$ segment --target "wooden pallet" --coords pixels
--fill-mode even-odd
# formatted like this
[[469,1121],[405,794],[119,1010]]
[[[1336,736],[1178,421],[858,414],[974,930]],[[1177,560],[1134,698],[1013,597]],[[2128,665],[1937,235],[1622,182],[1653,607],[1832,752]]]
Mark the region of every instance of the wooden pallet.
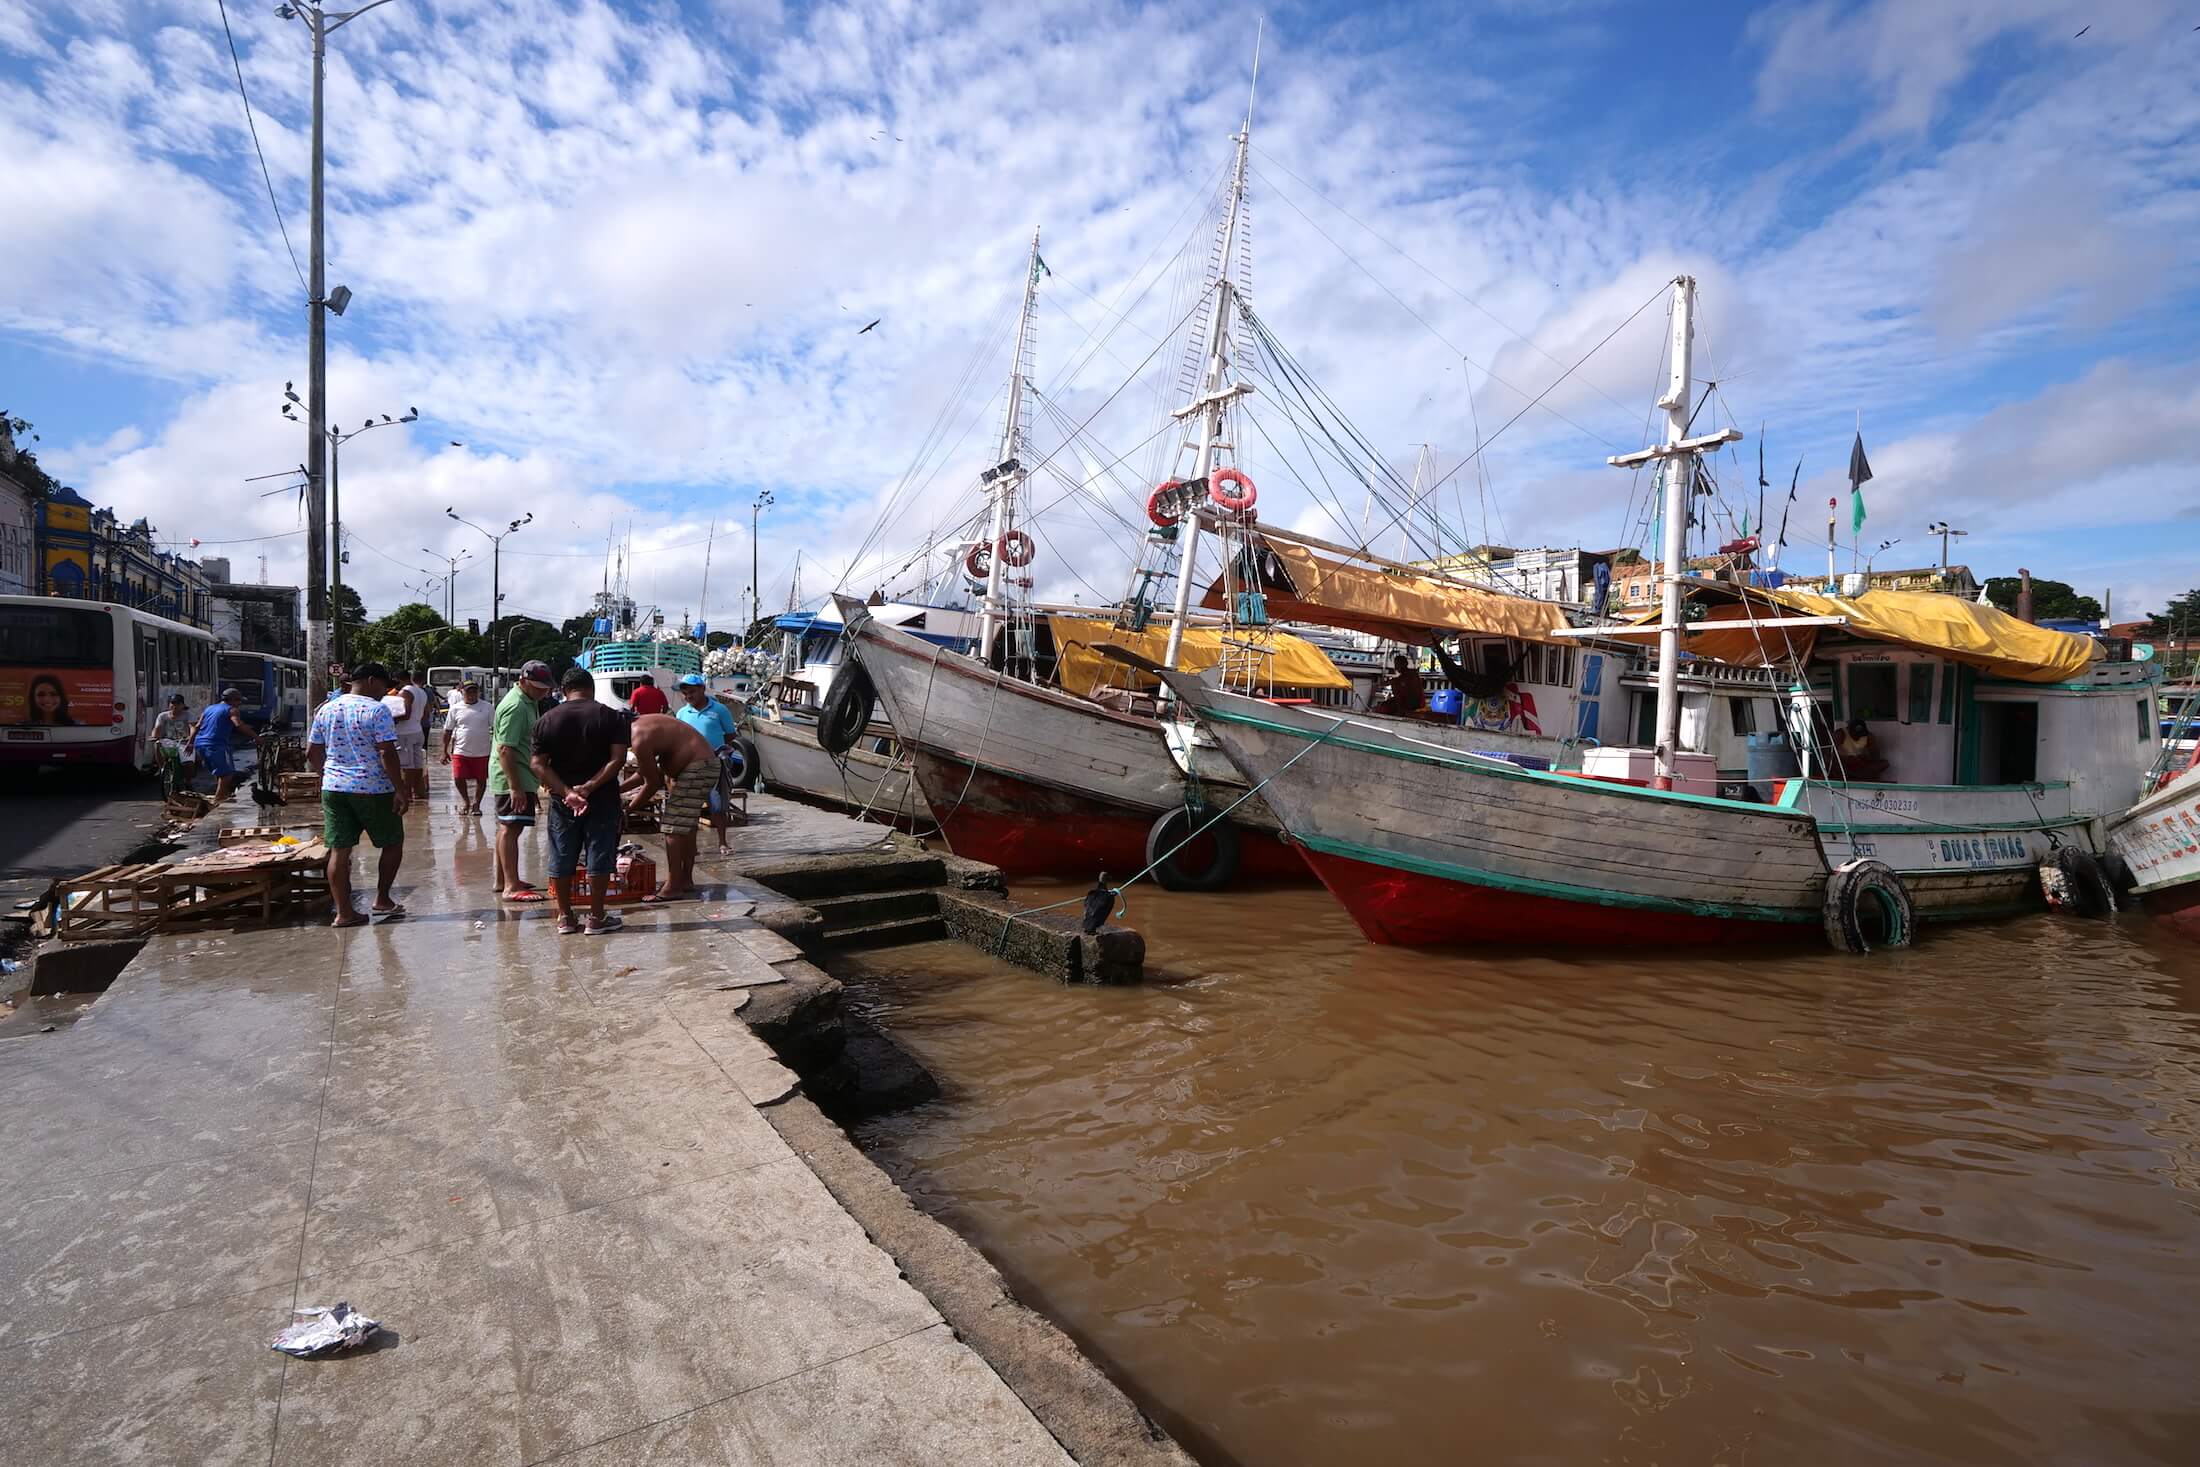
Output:
[[217,834],[218,844],[224,847],[248,843],[270,844],[282,837],[303,830],[320,830],[322,822],[318,820],[282,824],[240,827],[234,826],[222,828]]
[[286,803],[293,802],[318,803],[321,790],[321,776],[311,771],[285,772],[277,777],[276,791]]
[[65,941],[144,936],[208,925],[272,925],[326,910],[329,902],[324,869],[328,851],[316,840],[294,848],[234,847],[169,864],[130,864],[109,866],[57,883],[55,936]]

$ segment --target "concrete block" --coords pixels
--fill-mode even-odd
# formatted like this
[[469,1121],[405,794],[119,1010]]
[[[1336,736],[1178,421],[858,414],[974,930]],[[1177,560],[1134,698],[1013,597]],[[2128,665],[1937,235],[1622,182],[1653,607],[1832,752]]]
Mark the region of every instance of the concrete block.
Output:
[[1111,928],[1089,938],[1080,932],[1077,911],[1071,908],[1032,912],[1020,912],[1008,898],[995,893],[941,890],[940,911],[950,934],[993,956],[1067,983],[1127,984],[1142,981],[1144,949],[1143,936],[1128,928]]

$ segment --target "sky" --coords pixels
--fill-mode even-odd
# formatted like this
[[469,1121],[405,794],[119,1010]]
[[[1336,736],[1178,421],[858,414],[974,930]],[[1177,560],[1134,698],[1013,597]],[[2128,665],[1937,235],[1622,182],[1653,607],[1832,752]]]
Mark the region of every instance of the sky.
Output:
[[[392,0],[332,35],[327,84],[328,279],[355,292],[329,333],[330,416],[341,429],[419,411],[344,448],[340,483],[352,581],[377,613],[412,598],[457,555],[459,616],[489,614],[488,540],[471,528],[533,514],[502,553],[506,610],[562,621],[604,582],[608,540],[631,534],[638,601],[735,625],[755,576],[767,611],[831,589],[906,588],[927,544],[954,541],[998,452],[1014,316],[1034,227],[1042,230],[1030,369],[1039,595],[1107,602],[1125,592],[1146,487],[1170,468],[1182,333],[1238,130],[1252,109],[1247,208],[1253,312],[1397,475],[1449,476],[1402,533],[1396,502],[1315,455],[1278,393],[1256,381],[1235,457],[1260,483],[1264,519],[1378,549],[1644,543],[1641,492],[1603,459],[1643,443],[1666,335],[1663,284],[1683,272],[1699,281],[1695,374],[1709,420],[1748,435],[1715,465],[1726,524],[1754,504],[1761,437],[1776,518],[1800,462],[1786,563],[1823,569],[1825,499],[1839,495],[1846,570],[1848,445],[1860,428],[1875,472],[1858,547],[1884,567],[1937,560],[1936,520],[1970,531],[1952,553],[1982,577],[2028,568],[2142,614],[2200,580],[2200,47],[2190,4],[1959,0],[1662,7],[1578,0],[1354,7],[747,0]],[[304,395],[309,70],[304,29],[257,1],[216,0],[1,0],[0,408],[34,422],[47,469],[188,553],[230,555],[237,578],[303,578],[302,505],[277,475],[304,458],[304,429],[279,414],[287,382]]]

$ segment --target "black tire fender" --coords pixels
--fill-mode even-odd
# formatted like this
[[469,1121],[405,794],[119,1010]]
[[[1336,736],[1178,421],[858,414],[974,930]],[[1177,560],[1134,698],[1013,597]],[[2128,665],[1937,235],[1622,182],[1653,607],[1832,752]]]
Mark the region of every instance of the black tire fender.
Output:
[[875,689],[865,667],[850,655],[836,671],[821,703],[817,731],[818,743],[827,752],[838,756],[851,750],[871,720],[875,706]]
[[1882,861],[1856,858],[1840,866],[1827,879],[1822,909],[1824,929],[1829,943],[1837,952],[1861,955],[1876,949],[1904,949],[1913,943],[1916,925],[1914,904],[1898,873]]
[[737,734],[733,741],[738,753],[740,764],[739,772],[733,775],[731,785],[737,791],[754,790],[760,785],[761,769],[756,745],[744,734]]
[[2066,845],[2056,848],[2040,865],[2042,889],[2050,908],[2083,918],[2093,919],[2111,916],[2117,908],[2115,890],[2108,872],[2099,858],[2079,847]]
[[[1235,879],[1241,859],[1239,832],[1227,818],[1214,817],[1211,812],[1180,807],[1161,814],[1150,828],[1145,847],[1146,859],[1159,885],[1170,891],[1217,891],[1225,888]],[[1184,864],[1182,853],[1171,853],[1197,830],[1214,842],[1214,856],[1204,869],[1190,869]]]

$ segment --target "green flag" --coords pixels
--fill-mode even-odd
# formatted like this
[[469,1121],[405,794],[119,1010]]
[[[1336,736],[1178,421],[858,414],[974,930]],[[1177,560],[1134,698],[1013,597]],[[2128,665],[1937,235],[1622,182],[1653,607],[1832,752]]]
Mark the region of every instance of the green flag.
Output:
[[1872,479],[1873,474],[1864,450],[1859,432],[1854,440],[1850,468],[1852,491],[1852,534],[1860,534],[1866,519],[1866,508],[1861,492],[1861,484]]
[[1032,280],[1034,284],[1042,275],[1051,276],[1051,270],[1041,256],[1035,253]]

